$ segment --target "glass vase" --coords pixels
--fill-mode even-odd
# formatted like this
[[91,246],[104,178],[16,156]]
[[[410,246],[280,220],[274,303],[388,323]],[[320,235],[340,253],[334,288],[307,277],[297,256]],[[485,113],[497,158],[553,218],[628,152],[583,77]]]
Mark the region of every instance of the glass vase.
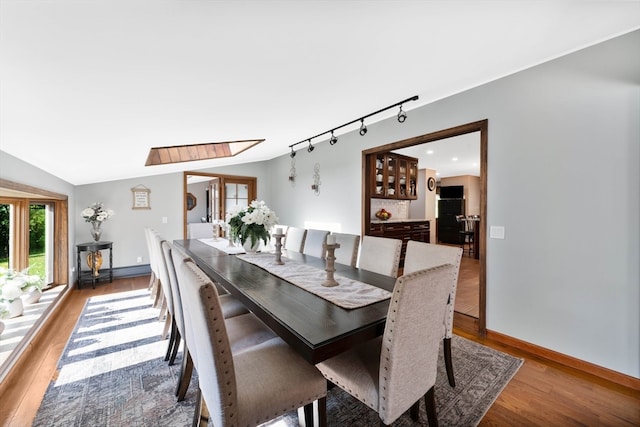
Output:
[[92,229],[90,230],[92,238],[97,242],[100,241],[101,233],[101,222],[97,221],[91,223],[92,225]]

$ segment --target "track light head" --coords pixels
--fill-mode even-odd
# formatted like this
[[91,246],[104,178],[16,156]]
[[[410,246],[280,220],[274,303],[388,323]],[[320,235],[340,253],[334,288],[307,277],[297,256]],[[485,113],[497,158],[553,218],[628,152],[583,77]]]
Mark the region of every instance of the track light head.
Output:
[[338,138],[334,136],[334,131],[331,131],[331,137],[329,141],[330,145],[334,145],[338,142]]
[[402,109],[402,105],[400,105],[400,109],[398,113],[397,118],[398,122],[403,123],[404,123],[407,118],[407,114]]
[[292,149],[294,148],[292,146],[291,149],[290,157],[293,158],[296,156],[296,152]]
[[311,139],[308,140],[309,145],[307,149],[307,150],[310,154],[314,149],[315,148],[311,143]]
[[364,119],[361,119],[361,125],[359,130],[359,134],[362,136],[364,136],[367,132],[367,128],[364,124]]

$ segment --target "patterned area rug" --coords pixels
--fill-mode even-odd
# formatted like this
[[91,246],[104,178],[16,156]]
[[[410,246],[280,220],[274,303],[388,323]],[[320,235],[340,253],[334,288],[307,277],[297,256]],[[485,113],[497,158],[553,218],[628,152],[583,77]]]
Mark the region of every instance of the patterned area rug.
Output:
[[[158,320],[158,310],[151,307],[151,300],[146,290],[141,290],[90,298],[59,361],[57,377],[49,386],[34,422],[33,426],[189,426],[192,420],[196,396],[197,376],[193,379],[185,401],[177,404],[174,394],[180,363],[170,366],[163,360],[168,343],[159,339],[164,323]],[[522,364],[522,360],[456,336],[453,340],[452,351],[457,387],[451,388],[448,384],[441,350],[436,388],[436,401],[440,426],[476,426],[491,405]],[[339,389],[334,387],[329,393],[327,401],[328,421],[329,426],[379,426],[377,414]],[[297,412],[293,412],[267,424],[271,427],[298,426]],[[416,425],[406,413],[393,426]],[[421,420],[426,425],[425,407],[421,401]]]

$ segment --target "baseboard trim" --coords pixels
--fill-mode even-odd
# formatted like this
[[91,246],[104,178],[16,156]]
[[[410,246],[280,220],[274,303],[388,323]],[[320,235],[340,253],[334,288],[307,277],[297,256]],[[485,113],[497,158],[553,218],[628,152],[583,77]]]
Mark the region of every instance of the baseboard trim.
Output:
[[142,265],[119,267],[113,269],[113,274],[114,278],[125,278],[142,276],[151,274],[151,269],[149,264],[142,264]]
[[533,355],[577,370],[631,389],[636,391],[640,391],[640,380],[631,376],[597,365],[539,346],[493,331],[487,330],[486,337],[493,341],[510,346]]

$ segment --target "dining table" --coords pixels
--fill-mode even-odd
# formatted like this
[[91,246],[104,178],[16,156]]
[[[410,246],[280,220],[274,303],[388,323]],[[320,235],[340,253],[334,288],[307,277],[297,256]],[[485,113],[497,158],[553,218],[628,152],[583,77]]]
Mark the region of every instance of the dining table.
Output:
[[[292,283],[260,266],[245,260],[242,255],[223,250],[219,244],[213,246],[198,239],[174,240],[175,247],[186,253],[207,276],[244,304],[247,308],[308,361],[315,364],[341,353],[358,344],[374,338],[383,334],[390,298],[385,298],[372,303],[354,308],[345,308]],[[339,282],[353,281],[375,287],[378,292],[391,294],[396,278],[336,263],[335,274]],[[325,269],[327,260],[282,249],[282,259],[285,263],[306,268]],[[265,253],[263,258],[275,258],[275,254]]]

